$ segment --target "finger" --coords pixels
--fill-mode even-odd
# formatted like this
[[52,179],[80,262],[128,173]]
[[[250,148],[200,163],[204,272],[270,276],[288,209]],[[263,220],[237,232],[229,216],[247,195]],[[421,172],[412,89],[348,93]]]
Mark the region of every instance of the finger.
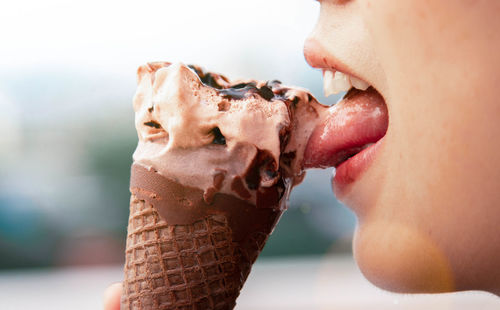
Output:
[[122,283],[114,283],[107,288],[104,293],[104,310],[120,310],[120,301],[122,290]]

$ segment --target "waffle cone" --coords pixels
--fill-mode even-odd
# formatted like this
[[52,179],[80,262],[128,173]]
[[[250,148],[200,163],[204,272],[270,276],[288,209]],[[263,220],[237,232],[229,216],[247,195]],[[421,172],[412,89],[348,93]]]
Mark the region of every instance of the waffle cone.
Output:
[[267,227],[260,226],[254,231],[248,231],[243,235],[237,231],[247,224],[241,221],[236,221],[223,213],[198,215],[194,218],[189,215],[184,224],[170,225],[154,205],[133,193],[130,202],[130,212],[127,238],[124,289],[122,296],[121,309],[131,310],[162,309],[232,309],[254,262],[257,258],[282,212],[262,213],[262,221]]

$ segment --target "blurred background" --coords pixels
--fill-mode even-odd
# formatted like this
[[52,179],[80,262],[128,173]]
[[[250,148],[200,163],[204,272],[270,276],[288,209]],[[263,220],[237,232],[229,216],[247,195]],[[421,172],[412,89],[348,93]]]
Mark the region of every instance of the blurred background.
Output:
[[[220,72],[231,78],[278,79],[287,84],[299,85],[311,89],[321,102],[334,102],[336,98],[323,100],[321,74],[307,66],[302,54],[303,41],[314,25],[319,6],[311,1],[197,1],[49,1],[13,1],[0,15],[2,48],[0,52],[0,239],[0,269],[14,268],[117,263],[123,262],[129,195],[128,186],[131,157],[137,142],[131,101],[135,91],[136,67],[149,61],[163,60],[199,64],[212,71]],[[262,255],[266,256],[307,255],[350,251],[350,238],[354,222],[354,216],[335,201],[329,185],[331,171],[311,171],[306,180],[293,194],[289,211],[285,214]]]
[[[152,0],[136,1],[99,0],[75,1],[53,0],[19,0],[0,3],[0,309],[29,309],[33,307],[48,309],[92,309],[100,307],[102,290],[112,281],[121,281],[129,203],[128,187],[131,158],[137,142],[133,119],[132,100],[136,86],[136,67],[147,62],[162,60],[198,64],[209,70],[222,73],[231,78],[280,79],[283,83],[307,87],[324,104],[333,104],[339,97],[325,99],[322,95],[321,73],[308,67],[302,55],[303,41],[313,28],[319,12],[319,5],[316,1],[297,0],[209,1],[201,0],[179,1]],[[358,273],[351,256],[351,238],[355,223],[354,215],[335,200],[330,188],[331,170],[310,170],[306,179],[293,193],[290,206],[266,246],[240,300],[241,309],[259,309],[272,304],[268,290],[259,289],[264,280],[277,292],[282,288],[284,296],[290,296],[290,284],[299,293],[305,284],[310,291],[315,287],[332,288],[327,271],[333,268],[338,287],[325,292],[319,300],[340,300],[350,306],[357,297],[352,294],[366,288],[366,300],[371,303],[378,292]],[[312,309],[311,292],[306,290],[287,301],[277,298],[271,309]],[[322,265],[330,254],[341,263],[326,267]],[[394,297],[383,297],[383,310],[394,304]],[[35,298],[24,298],[26,288]],[[317,275],[327,274],[318,281]]]

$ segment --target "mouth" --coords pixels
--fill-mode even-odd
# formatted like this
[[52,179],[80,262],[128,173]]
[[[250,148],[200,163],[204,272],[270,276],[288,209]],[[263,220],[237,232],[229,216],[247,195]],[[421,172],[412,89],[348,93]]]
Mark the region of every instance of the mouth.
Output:
[[307,41],[304,54],[310,65],[323,70],[324,88],[325,96],[341,92],[347,91],[346,95],[336,104],[331,107],[323,122],[316,127],[308,142],[304,159],[304,168],[320,168],[335,167],[335,172],[332,182],[335,194],[340,198],[355,181],[366,171],[373,161],[386,133],[388,126],[388,110],[383,96],[368,82],[364,80],[342,63],[318,48],[318,44],[311,44]]

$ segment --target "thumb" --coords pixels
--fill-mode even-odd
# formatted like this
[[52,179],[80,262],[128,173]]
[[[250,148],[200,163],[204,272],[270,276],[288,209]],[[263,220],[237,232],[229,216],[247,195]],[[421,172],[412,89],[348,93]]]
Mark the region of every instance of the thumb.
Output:
[[104,310],[120,310],[120,300],[122,292],[122,283],[114,283],[107,288],[104,293],[104,303],[103,301],[104,306]]

